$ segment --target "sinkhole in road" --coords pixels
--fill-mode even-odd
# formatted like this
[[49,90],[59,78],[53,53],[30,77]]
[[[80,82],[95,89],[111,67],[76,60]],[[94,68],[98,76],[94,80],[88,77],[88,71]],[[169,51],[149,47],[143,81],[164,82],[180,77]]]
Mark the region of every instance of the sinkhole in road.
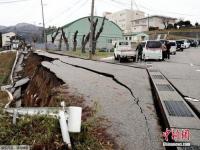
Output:
[[30,79],[29,83],[23,94],[22,101],[22,106],[25,107],[29,107],[54,106],[56,102],[53,99],[53,90],[51,89],[57,88],[64,84],[64,82],[56,77],[54,74],[47,69],[42,66],[41,67],[41,62],[44,61],[51,61],[53,60],[49,58],[45,58],[38,56],[34,55],[36,54],[31,54],[27,60],[25,61],[25,65],[24,72],[23,76],[31,78]]

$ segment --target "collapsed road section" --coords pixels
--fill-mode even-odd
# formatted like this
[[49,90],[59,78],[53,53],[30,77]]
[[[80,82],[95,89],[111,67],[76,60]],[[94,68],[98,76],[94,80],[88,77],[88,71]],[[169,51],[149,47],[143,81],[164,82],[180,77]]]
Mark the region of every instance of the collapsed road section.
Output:
[[155,109],[148,77],[148,75],[145,69],[130,69],[130,67],[98,62],[80,59],[76,58],[72,58],[65,56],[56,55],[41,51],[36,51],[33,55],[44,58],[50,58],[55,60],[51,61],[42,61],[42,66],[46,68],[52,72],[60,79],[67,83],[73,92],[77,92],[82,94],[85,98],[87,103],[90,104],[94,101],[98,103],[100,111],[97,115],[104,116],[111,122],[111,126],[108,131],[116,140],[118,144],[122,146],[121,148],[130,149],[134,147],[137,149],[163,149],[160,136],[161,134],[161,128],[159,124]]

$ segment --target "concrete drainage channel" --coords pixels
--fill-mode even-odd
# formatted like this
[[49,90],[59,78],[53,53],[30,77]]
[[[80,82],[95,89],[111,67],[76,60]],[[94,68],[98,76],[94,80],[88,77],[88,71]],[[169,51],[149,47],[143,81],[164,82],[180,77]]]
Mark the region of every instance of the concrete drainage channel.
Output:
[[[186,146],[177,147],[178,150],[187,149],[195,150],[200,149],[200,141],[199,143],[200,135],[200,120],[196,113],[193,110],[188,104],[177,89],[174,88],[174,87],[162,73],[158,70],[152,68],[152,66],[147,69],[153,89],[153,91],[157,105],[158,105],[159,114],[160,114],[162,119],[163,129],[169,128],[167,136],[167,131],[162,133],[165,137],[166,143],[168,140],[173,143],[175,142],[178,143],[188,143],[192,145],[190,146]],[[178,133],[182,133],[182,135],[180,134]]]

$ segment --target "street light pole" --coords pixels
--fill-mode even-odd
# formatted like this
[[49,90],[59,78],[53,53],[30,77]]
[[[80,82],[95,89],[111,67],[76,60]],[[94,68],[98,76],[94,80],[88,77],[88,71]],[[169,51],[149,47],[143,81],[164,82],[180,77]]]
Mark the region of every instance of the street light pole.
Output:
[[92,59],[92,54],[93,42],[93,38],[94,28],[93,24],[94,20],[93,22],[94,18],[94,0],[92,0],[91,13],[90,22],[91,20],[90,24],[91,22],[90,27],[90,37],[89,52],[89,59]]
[[42,16],[43,22],[43,33],[45,45],[45,50],[47,50],[47,40],[45,28],[45,23],[44,19],[45,21],[44,16],[44,11],[43,4],[43,0],[41,0]]

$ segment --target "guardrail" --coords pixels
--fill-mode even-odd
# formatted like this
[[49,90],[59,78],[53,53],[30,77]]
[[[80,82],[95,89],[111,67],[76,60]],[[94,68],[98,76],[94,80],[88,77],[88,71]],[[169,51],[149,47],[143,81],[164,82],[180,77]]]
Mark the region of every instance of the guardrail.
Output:
[[36,107],[17,108],[8,108],[4,110],[6,112],[13,115],[13,124],[16,124],[16,118],[20,116],[27,116],[27,115],[31,116],[36,115],[38,116],[45,115],[58,119],[60,124],[61,132],[64,144],[66,144],[68,148],[71,148],[71,144],[69,132],[74,133],[79,133],[81,130],[81,124],[82,108],[80,107],[68,107],[62,106],[64,107],[40,107],[34,108]]

